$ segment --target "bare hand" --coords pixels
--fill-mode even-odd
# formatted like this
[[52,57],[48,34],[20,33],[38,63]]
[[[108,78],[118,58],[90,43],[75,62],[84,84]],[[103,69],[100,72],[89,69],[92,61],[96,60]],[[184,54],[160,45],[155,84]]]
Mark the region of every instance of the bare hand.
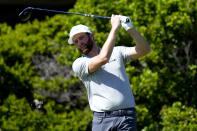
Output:
[[116,15],[112,14],[111,19],[111,24],[113,29],[117,30],[120,26],[121,24],[120,23],[120,19],[119,15]]

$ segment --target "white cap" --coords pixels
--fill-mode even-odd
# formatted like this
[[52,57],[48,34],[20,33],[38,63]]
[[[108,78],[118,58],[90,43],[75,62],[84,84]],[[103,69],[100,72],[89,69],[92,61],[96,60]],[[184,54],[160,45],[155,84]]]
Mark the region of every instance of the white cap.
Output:
[[73,44],[73,39],[72,41],[73,36],[79,33],[83,33],[81,32],[87,33],[85,32],[90,33],[92,33],[88,27],[84,25],[80,24],[81,25],[77,25],[73,27],[72,28],[70,32],[69,37],[68,43],[71,44]]

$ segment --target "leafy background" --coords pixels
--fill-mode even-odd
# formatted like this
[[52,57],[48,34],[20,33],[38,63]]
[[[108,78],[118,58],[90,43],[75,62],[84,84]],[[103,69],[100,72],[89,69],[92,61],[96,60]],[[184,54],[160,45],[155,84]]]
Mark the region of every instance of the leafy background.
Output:
[[[47,17],[42,21],[36,20],[18,24],[13,28],[5,23],[0,23],[0,130],[7,131],[13,130],[18,131],[26,130],[31,131],[37,130],[42,131],[49,130],[53,131],[57,130],[76,131],[87,131],[91,130],[92,113],[89,108],[85,88],[78,78],[74,75],[71,69],[72,62],[81,55],[74,47],[67,44],[68,37],[71,27],[77,24],[84,24],[90,27],[95,36],[96,43],[101,47],[106,39],[111,27],[109,20],[72,15],[56,15],[53,17]],[[194,0],[109,0],[78,0],[70,12],[77,12],[105,16],[111,16],[111,14],[119,14],[129,16],[132,20],[134,26],[145,38],[150,44],[152,49],[151,53],[145,57],[127,64],[126,69],[137,104],[138,130],[147,131],[167,131],[171,130],[176,131],[197,131],[197,80],[196,76],[197,68],[197,56],[195,52],[197,48],[197,2]],[[121,28],[118,33],[116,45],[133,46],[135,44],[125,30]]]

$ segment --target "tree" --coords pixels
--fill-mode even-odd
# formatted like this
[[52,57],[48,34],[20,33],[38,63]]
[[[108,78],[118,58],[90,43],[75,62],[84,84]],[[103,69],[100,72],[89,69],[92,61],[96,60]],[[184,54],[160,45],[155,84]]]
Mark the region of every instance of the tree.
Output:
[[[57,15],[51,18],[47,17],[44,21],[35,20],[31,22],[16,25],[14,29],[6,24],[0,24],[0,108],[0,129],[7,130],[24,130],[24,125],[14,120],[21,120],[26,122],[26,128],[33,130],[38,128],[43,129],[46,127],[57,130],[63,129],[72,130],[91,130],[91,114],[88,105],[85,89],[79,79],[75,76],[71,70],[72,63],[80,54],[74,47],[67,44],[68,37],[71,27],[77,24],[84,24],[90,27],[95,36],[96,43],[101,46],[107,37],[110,29],[110,25],[109,20],[72,15]],[[196,128],[196,103],[197,99],[196,90],[196,72],[197,66],[195,53],[197,40],[196,36],[197,18],[197,3],[193,0],[160,0],[156,1],[152,0],[110,0],[106,1],[102,0],[78,0],[73,9],[68,10],[71,12],[77,12],[105,16],[111,16],[111,14],[119,14],[129,16],[131,19],[135,28],[144,36],[151,45],[152,51],[149,55],[140,59],[127,64],[126,69],[137,104],[138,130],[181,130],[185,129],[192,130]],[[116,45],[122,45],[127,46],[134,45],[133,41],[124,29],[121,28],[118,33]],[[40,108],[36,108],[34,101],[36,99],[43,103]],[[177,111],[184,114],[177,118]],[[182,123],[186,123],[187,128],[181,126]],[[81,121],[77,127],[76,121]],[[14,111],[10,112],[12,106]],[[84,114],[89,114],[84,118]]]

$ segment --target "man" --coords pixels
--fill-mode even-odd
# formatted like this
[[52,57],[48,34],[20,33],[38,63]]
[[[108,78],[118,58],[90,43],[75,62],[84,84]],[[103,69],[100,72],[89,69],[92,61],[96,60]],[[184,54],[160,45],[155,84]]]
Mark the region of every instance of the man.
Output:
[[[84,84],[88,92],[88,98],[90,107],[94,114],[92,128],[93,131],[119,131],[123,130],[128,131],[136,131],[136,116],[134,96],[133,96],[129,81],[123,64],[131,60],[135,60],[149,53],[150,51],[150,47],[147,41],[137,32],[133,26],[129,17],[117,15],[111,15],[111,30],[102,48],[97,47],[96,43],[95,43],[93,34],[87,26],[82,25],[78,25],[73,27],[70,32],[69,44],[75,44],[76,48],[84,54],[83,56],[75,60],[72,66],[73,70],[80,79]],[[117,34],[120,24],[127,31],[134,40],[137,46],[131,47],[123,47],[125,46],[114,47]],[[126,22],[126,18],[130,22]]]

